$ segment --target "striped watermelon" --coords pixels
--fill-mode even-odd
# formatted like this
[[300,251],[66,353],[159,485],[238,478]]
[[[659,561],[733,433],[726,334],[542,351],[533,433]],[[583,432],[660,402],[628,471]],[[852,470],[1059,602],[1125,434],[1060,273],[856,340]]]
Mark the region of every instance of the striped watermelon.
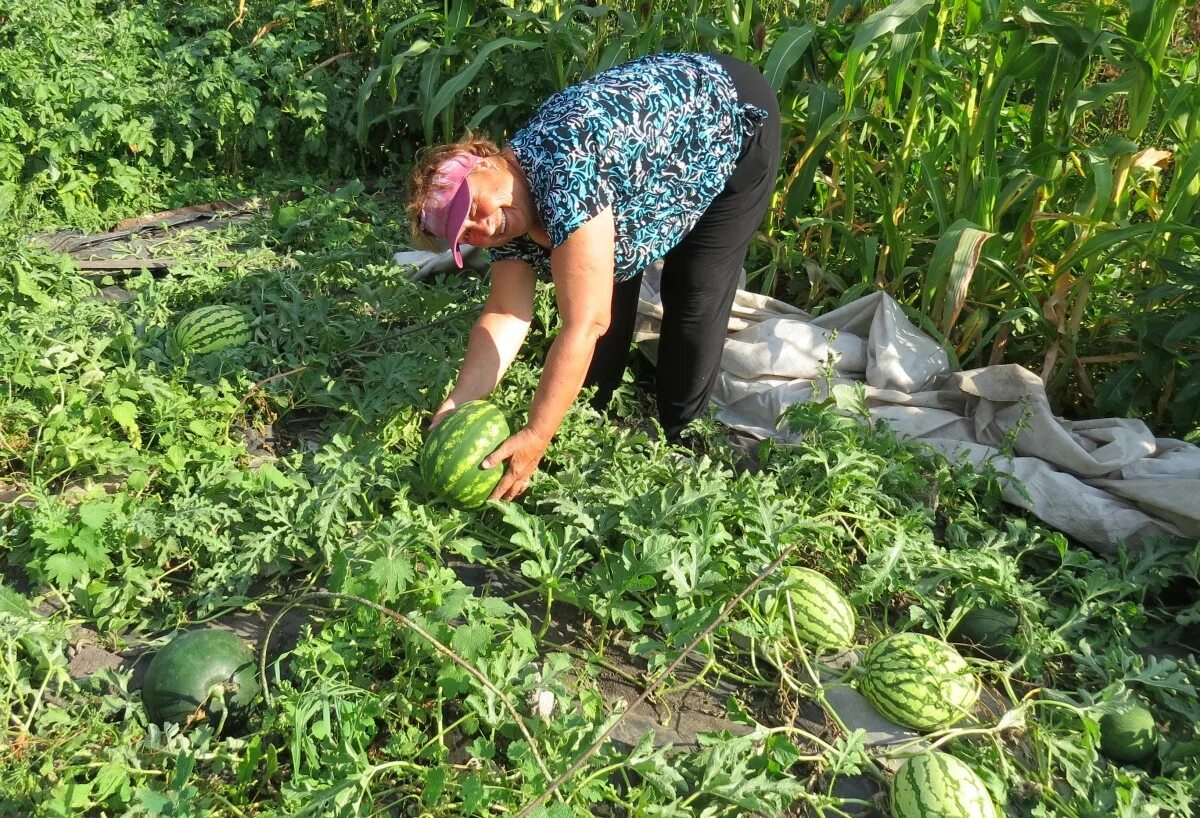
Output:
[[174,335],[175,343],[180,350],[195,355],[219,351],[230,347],[243,345],[251,339],[250,320],[244,311],[236,307],[221,305],[209,305],[194,310],[183,317],[176,326]]
[[422,476],[428,488],[458,508],[467,509],[476,507],[486,501],[503,476],[504,464],[498,464],[487,470],[479,469],[481,462],[510,436],[510,427],[500,410],[486,401],[477,400],[465,403],[445,417],[428,436],[422,449],[419,463]]
[[928,635],[916,633],[895,633],[880,639],[865,653],[861,664],[862,672],[857,681],[859,691],[881,715],[901,725],[920,730],[932,730],[951,725],[966,715],[979,696],[980,684],[961,655],[949,644]]
[[[781,617],[785,623],[794,623],[797,636],[805,643],[820,650],[845,650],[854,643],[856,624],[854,608],[836,585],[821,573],[807,568],[792,567],[787,569],[783,579],[775,588],[761,592],[758,597],[759,607],[769,617]],[[783,596],[784,592],[791,605],[790,615]]]
[[964,762],[946,753],[931,750],[907,759],[898,770],[892,788],[892,818],[1001,818],[1001,814],[979,776]]

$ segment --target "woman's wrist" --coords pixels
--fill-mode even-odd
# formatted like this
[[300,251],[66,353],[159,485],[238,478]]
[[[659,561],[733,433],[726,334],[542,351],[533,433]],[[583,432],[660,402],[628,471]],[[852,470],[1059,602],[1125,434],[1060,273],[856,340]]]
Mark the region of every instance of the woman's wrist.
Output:
[[523,431],[535,438],[542,444],[544,448],[548,447],[556,430],[551,430],[547,431],[543,426],[539,427],[533,419],[529,419],[531,420],[523,427]]
[[452,408],[457,408],[472,400],[484,399],[490,394],[490,390],[480,389],[468,389],[456,386],[446,398],[445,403],[452,404]]

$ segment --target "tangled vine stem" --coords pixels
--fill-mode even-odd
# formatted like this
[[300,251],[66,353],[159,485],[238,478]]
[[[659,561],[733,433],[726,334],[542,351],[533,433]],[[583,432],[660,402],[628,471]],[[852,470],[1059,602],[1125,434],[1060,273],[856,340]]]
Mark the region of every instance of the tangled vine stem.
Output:
[[[403,326],[380,337],[368,339],[342,349],[331,358],[335,360],[349,353],[366,349],[385,340],[392,340],[422,330],[426,330],[453,321],[470,313],[473,308],[463,308],[448,313],[438,318],[417,324]],[[306,371],[314,364],[305,364],[298,367],[265,378],[253,384],[241,399],[227,420],[225,431],[225,436],[229,435],[234,419],[239,417],[244,405],[268,383]]]
[[473,676],[485,688],[496,695],[511,715],[528,744],[532,755],[547,780],[551,777],[548,769],[537,748],[537,744],[525,725],[520,714],[505,693],[496,686],[480,671],[454,652],[426,630],[402,614],[373,601],[356,595],[329,591],[313,591],[302,594],[292,601],[275,616],[264,635],[260,648],[259,665],[260,682],[267,705],[271,703],[266,670],[266,655],[271,636],[279,621],[290,610],[307,599],[337,599],[355,602],[392,618],[430,643],[440,653]]
[[601,734],[558,778],[554,779],[543,793],[523,807],[515,818],[526,818],[536,809],[541,806],[581,769],[588,760],[599,750],[625,718],[644,703],[691,653],[698,644],[709,636],[712,632],[749,593],[777,570],[784,561],[797,547],[799,543],[794,543],[782,550],[776,559],[723,607],[717,615],[667,667],[645,689],[639,697],[604,730]]

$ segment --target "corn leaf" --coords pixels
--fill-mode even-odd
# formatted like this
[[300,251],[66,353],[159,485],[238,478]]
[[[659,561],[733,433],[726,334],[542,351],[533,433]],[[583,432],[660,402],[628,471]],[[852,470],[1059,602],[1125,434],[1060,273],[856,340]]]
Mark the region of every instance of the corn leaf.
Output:
[[488,43],[480,49],[468,66],[441,86],[423,114],[422,121],[427,140],[433,141],[433,121],[446,109],[460,92],[469,85],[486,63],[491,54],[501,49],[512,47],[528,50],[539,46],[538,42],[504,37]]
[[949,335],[963,306],[984,245],[993,234],[967,219],[958,219],[936,244],[930,263],[927,290],[933,294],[935,303],[939,304],[940,328],[944,335]]
[[775,41],[768,56],[763,75],[774,90],[780,91],[789,71],[808,48],[815,32],[815,26],[811,23],[790,28]]

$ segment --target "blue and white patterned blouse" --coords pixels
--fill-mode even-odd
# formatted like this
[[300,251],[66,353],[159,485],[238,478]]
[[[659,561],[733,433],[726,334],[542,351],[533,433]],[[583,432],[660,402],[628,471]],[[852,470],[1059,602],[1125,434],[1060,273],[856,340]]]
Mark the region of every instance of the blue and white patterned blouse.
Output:
[[[739,103],[733,81],[717,61],[703,54],[659,54],[640,58],[605,71],[549,97],[508,143],[529,182],[539,217],[554,247],[603,209],[612,205],[616,231],[614,278],[617,283],[630,279],[681,241],[722,189],[735,168],[743,139],[767,114],[759,108]],[[520,258],[542,272],[548,267],[549,253],[526,236],[490,250],[493,260]]]

